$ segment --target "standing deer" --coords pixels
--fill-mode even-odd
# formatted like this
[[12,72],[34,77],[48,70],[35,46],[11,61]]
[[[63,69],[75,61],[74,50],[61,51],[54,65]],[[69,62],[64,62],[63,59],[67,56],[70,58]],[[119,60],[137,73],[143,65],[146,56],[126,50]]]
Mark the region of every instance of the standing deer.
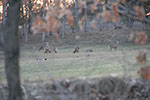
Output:
[[117,40],[115,43],[111,44],[108,46],[111,52],[113,49],[116,51],[118,47],[119,42]]
[[55,53],[58,53],[58,51],[57,47],[54,47],[53,50]]

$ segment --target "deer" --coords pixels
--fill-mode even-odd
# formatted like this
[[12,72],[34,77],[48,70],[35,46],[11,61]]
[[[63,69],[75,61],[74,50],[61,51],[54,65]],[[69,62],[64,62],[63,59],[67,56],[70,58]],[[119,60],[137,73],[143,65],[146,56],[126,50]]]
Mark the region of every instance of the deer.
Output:
[[46,53],[50,53],[55,52],[53,53],[58,53],[58,49],[55,47],[53,48],[49,46],[49,42],[45,42],[46,44],[46,46],[41,46],[39,49],[39,51],[43,50],[45,54]]
[[108,45],[108,46],[111,52],[114,48],[115,52],[118,48],[118,46],[119,42],[117,41],[113,44]]
[[78,46],[76,46],[73,52],[74,53],[79,53],[79,51],[80,47]]
[[54,53],[58,53],[58,51],[57,47],[54,47],[53,49]]
[[44,53],[50,53],[55,52],[53,53],[58,53],[58,49],[56,47],[54,48],[44,48]]
[[93,52],[93,49],[88,49],[84,52]]
[[52,49],[50,48],[44,48],[44,53],[52,53]]

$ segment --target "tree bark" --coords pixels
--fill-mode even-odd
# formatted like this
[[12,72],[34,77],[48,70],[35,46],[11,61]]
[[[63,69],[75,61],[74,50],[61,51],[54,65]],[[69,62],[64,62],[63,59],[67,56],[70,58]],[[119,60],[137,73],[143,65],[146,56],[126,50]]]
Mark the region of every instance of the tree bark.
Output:
[[84,32],[87,32],[87,4],[85,4],[84,9],[84,15],[86,18],[84,22]]
[[75,20],[75,34],[77,35],[79,30],[78,29],[78,22],[79,18],[78,9],[78,0],[75,0],[75,15],[76,19]]
[[65,30],[65,25],[66,17],[64,16],[62,20],[62,38],[64,38]]
[[3,3],[3,9],[2,22],[2,27],[1,38],[1,42],[4,43],[4,36],[5,24],[5,20],[6,8],[7,2],[5,0]]
[[4,42],[5,48],[5,68],[7,79],[9,93],[8,100],[23,100],[22,95],[23,95],[22,92],[20,79],[19,66],[19,40],[18,31],[19,17],[21,0],[8,0],[9,5],[7,14],[6,27]]

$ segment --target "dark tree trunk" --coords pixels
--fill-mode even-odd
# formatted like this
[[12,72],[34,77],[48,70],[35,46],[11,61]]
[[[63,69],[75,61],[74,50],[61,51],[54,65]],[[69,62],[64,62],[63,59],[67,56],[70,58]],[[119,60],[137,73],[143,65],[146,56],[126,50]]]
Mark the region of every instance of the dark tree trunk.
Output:
[[[42,14],[43,20],[45,18],[46,12],[44,9],[45,7],[45,1],[42,9]],[[45,42],[45,39],[46,35],[45,34],[47,33],[43,32],[42,35],[42,42]],[[31,22],[30,21],[30,23],[31,23]]]
[[28,13],[27,2],[26,4],[26,18],[25,31],[25,42],[28,42],[29,30],[28,30],[30,15],[28,20],[28,17],[27,19]]
[[32,17],[32,0],[29,0],[29,4],[28,5],[29,9],[29,13],[28,26],[29,24],[28,29],[28,33],[32,33],[31,32],[30,28],[31,30]]
[[28,29],[29,25],[27,24],[25,24],[25,41],[28,42],[29,34],[29,30]]
[[45,42],[45,33],[43,31],[42,36],[42,42]]
[[86,18],[84,24],[84,32],[87,32],[87,4],[85,4],[84,9],[84,15]]
[[66,17],[64,16],[62,20],[62,38],[64,38],[65,30],[65,25]]
[[75,24],[75,34],[77,35],[79,30],[78,29],[78,22],[79,18],[78,9],[78,0],[75,0],[75,17],[76,15]]
[[7,15],[6,25],[6,29],[4,41],[5,45],[5,68],[7,79],[9,93],[8,100],[23,100],[22,96],[22,92],[20,80],[19,65],[19,41],[18,30],[19,18],[20,12],[19,12],[21,0],[8,0],[9,5]]
[[1,38],[1,42],[4,43],[4,37],[5,25],[5,20],[6,8],[7,2],[5,0],[3,3],[3,9],[2,22],[2,27]]

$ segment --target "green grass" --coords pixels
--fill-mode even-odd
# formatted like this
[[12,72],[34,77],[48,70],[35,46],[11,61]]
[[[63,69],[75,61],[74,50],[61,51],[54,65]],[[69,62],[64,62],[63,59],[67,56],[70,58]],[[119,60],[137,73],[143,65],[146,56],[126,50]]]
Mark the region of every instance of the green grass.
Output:
[[[65,48],[64,46],[60,47],[58,47],[59,51],[58,55],[53,53],[49,54],[44,54],[43,52],[39,52],[39,51],[32,48],[30,49],[22,49],[21,52],[20,62],[21,70],[21,76],[23,80],[47,80],[53,78],[59,79],[60,78],[80,77],[84,77],[84,76],[88,77],[101,76],[109,75],[115,73],[117,74],[124,73],[126,70],[129,74],[134,75],[139,68],[139,66],[136,62],[136,56],[139,50],[141,50],[144,47],[137,46],[126,46],[126,45],[118,47],[118,51],[114,51],[110,52],[107,47],[106,45],[96,45],[94,46],[81,46],[81,48],[80,53],[74,54],[72,53],[73,49],[73,47],[69,47]],[[4,66],[2,62],[0,62],[0,79],[1,81],[5,81],[5,75]],[[49,59],[45,61],[39,61],[35,60],[39,57],[43,57]],[[93,48],[94,52],[90,53],[84,51],[88,48]],[[149,46],[145,46],[144,48],[146,48]]]

